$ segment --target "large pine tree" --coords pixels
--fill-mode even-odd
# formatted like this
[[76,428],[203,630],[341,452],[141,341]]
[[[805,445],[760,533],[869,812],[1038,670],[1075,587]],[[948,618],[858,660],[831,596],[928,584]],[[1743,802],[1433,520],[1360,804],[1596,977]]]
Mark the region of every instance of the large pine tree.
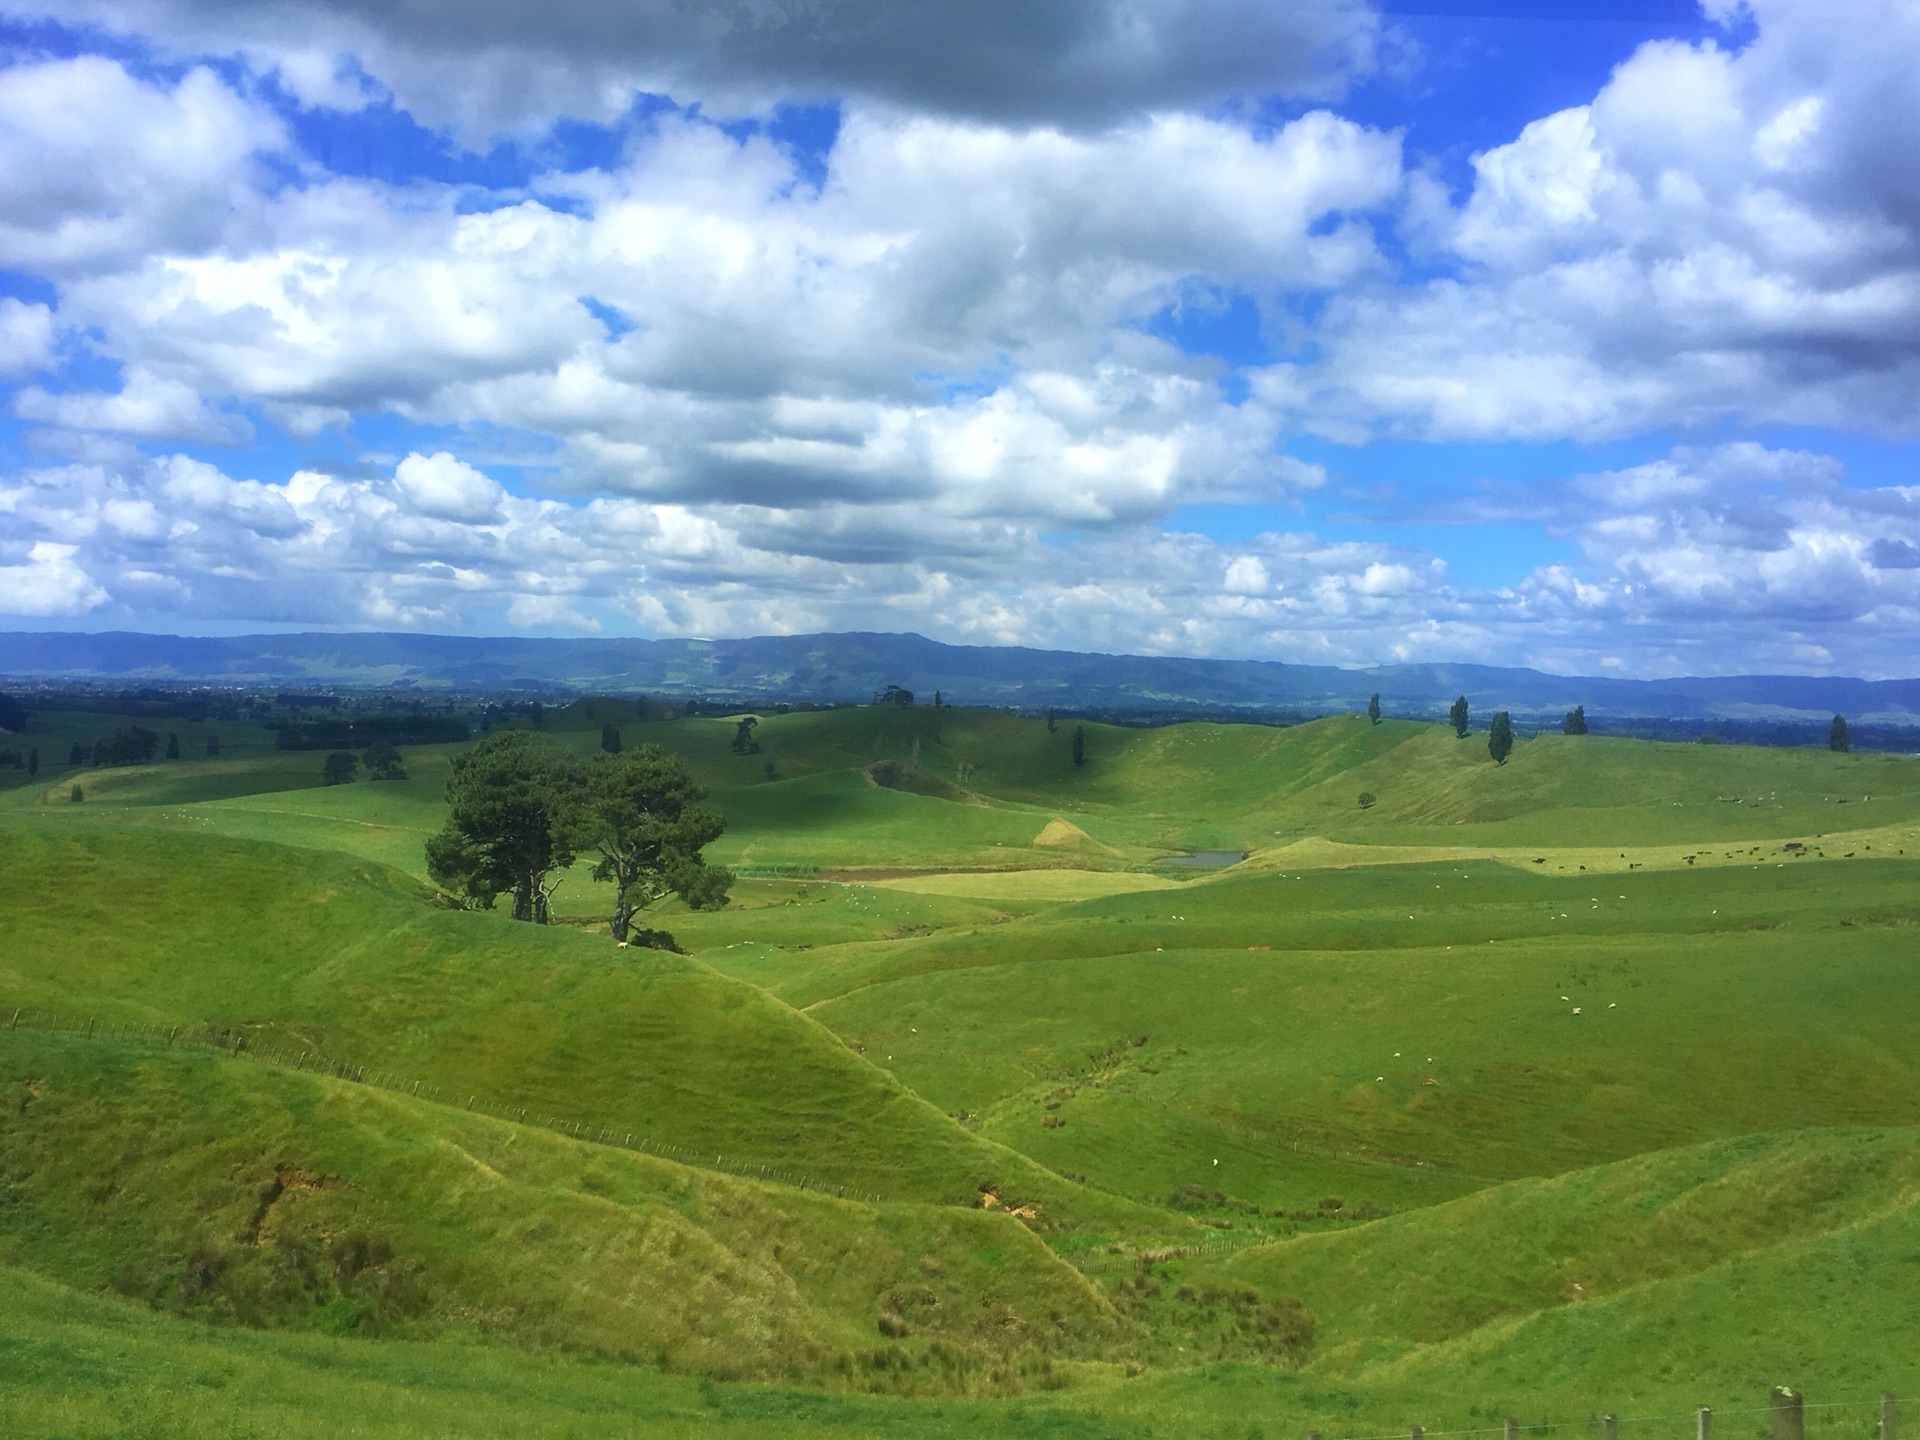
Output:
[[1496,764],[1505,764],[1512,750],[1513,742],[1509,713],[1501,711],[1494,714],[1490,723],[1489,736],[1489,752]]

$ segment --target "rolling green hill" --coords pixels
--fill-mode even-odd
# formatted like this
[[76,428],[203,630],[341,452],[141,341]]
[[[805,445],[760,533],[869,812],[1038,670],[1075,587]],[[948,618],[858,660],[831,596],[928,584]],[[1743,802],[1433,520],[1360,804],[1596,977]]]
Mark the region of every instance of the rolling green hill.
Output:
[[[0,1004],[27,1014],[0,1038],[15,1103],[0,1109],[0,1285],[57,1340],[10,1319],[0,1337],[33,1378],[5,1399],[43,1432],[85,1430],[172,1365],[251,1378],[215,1408],[257,1426],[291,1406],[341,1414],[411,1374],[446,1407],[473,1389],[473,1433],[560,1434],[596,1415],[652,1433],[1168,1435],[1475,1429],[1508,1412],[1570,1426],[1605,1408],[1681,1417],[1691,1404],[1755,1404],[1781,1380],[1851,1396],[1911,1382],[1920,1334],[1920,760],[1544,735],[1500,766],[1446,728],[1343,717],[1297,726],[1086,727],[1088,764],[1071,763],[1072,725],[966,710],[878,707],[762,715],[755,754],[733,753],[734,718],[640,719],[630,702],[599,697],[547,712],[541,728],[584,752],[607,724],[686,754],[730,825],[711,855],[744,871],[726,909],[651,911],[689,953],[616,949],[604,931],[612,896],[576,866],[545,928],[445,907],[423,876],[452,746],[409,748],[407,781],[319,786],[320,755],[267,747],[109,771],[53,769],[0,795]],[[92,715],[36,718],[42,755],[104,725]],[[121,1036],[139,1025],[240,1045],[239,1055]],[[380,1072],[377,1086],[274,1062],[301,1054]],[[1219,871],[1159,863],[1199,848],[1250,853]],[[1864,1440],[1838,1410],[1809,1432]]]

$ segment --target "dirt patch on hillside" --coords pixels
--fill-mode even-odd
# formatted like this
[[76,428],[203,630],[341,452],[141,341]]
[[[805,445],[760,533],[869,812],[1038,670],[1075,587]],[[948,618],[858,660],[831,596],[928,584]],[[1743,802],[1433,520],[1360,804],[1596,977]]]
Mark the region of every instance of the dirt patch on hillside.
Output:
[[1115,851],[1095,840],[1079,827],[1056,816],[1049,821],[1030,843],[1035,847],[1085,851],[1109,855],[1117,855]]

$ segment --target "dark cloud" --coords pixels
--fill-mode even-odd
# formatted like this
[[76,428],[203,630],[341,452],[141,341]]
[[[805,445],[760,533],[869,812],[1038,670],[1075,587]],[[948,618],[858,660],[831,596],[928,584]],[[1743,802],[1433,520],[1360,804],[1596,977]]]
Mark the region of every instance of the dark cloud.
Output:
[[567,92],[590,106],[594,91],[613,84],[751,108],[772,100],[868,99],[956,117],[1083,126],[1155,109],[1208,107],[1239,94],[1329,94],[1370,62],[1377,18],[1361,0],[1132,0],[636,0],[405,0],[80,0],[55,6],[30,0],[22,7],[142,32],[190,49],[350,53],[412,109],[470,125],[509,119],[515,96],[541,110]]
[[1869,549],[1869,559],[1876,569],[1920,569],[1920,548],[1905,541],[1884,538],[1875,541]]

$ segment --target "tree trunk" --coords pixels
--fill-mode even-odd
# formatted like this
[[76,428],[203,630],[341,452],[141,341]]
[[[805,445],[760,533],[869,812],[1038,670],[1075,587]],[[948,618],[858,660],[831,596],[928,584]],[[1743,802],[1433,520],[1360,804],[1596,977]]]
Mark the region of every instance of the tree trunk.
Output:
[[517,921],[531,921],[534,917],[533,897],[534,893],[534,885],[531,876],[522,876],[516,882],[513,893],[512,918]]

